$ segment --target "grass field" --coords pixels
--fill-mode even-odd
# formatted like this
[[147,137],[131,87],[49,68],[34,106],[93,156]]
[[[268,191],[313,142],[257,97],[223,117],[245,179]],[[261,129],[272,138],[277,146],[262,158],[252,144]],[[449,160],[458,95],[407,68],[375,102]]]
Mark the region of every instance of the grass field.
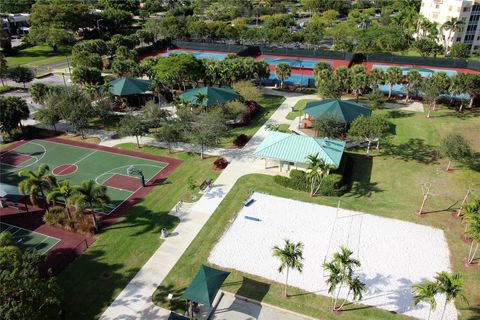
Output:
[[303,110],[307,102],[316,100],[314,99],[302,99],[297,102],[294,107],[294,111],[288,113],[286,117],[286,119],[291,120],[293,120],[301,115],[301,110]]
[[37,67],[43,65],[60,61],[66,60],[67,56],[71,60],[71,47],[68,46],[59,48],[57,52],[54,52],[51,47],[42,45],[38,45],[21,50],[17,55],[13,56],[6,57],[7,63],[10,68],[17,65],[26,65],[32,67]]
[[[457,208],[469,184],[474,183],[480,188],[480,172],[457,164],[454,173],[445,173],[446,159],[437,160],[437,148],[442,137],[455,130],[473,141],[477,152],[480,151],[478,138],[479,114],[467,113],[460,117],[451,110],[439,109],[430,120],[423,114],[398,111],[381,110],[377,112],[388,114],[394,126],[395,135],[385,149],[377,151],[373,159],[366,158],[363,151],[348,154],[351,159],[347,166],[351,168],[351,187],[348,193],[340,197],[309,197],[307,193],[284,188],[274,184],[272,176],[255,174],[242,177],[227,196],[158,289],[154,297],[155,303],[178,311],[185,305],[177,300],[165,301],[166,294],[171,292],[178,297],[189,284],[201,263],[206,263],[210,251],[221,236],[231,220],[240,209],[252,190],[283,197],[333,206],[340,200],[342,208],[366,212],[385,217],[394,218],[431,226],[444,230],[451,253],[451,263],[453,270],[462,272],[470,306],[460,301],[456,303],[461,319],[480,319],[480,309],[478,301],[480,294],[480,267],[465,267],[463,259],[468,253],[469,245],[461,241],[464,226],[450,215]],[[347,305],[347,309],[355,311],[346,311],[340,314],[334,314],[329,311],[331,299],[291,288],[292,297],[285,299],[282,295],[283,285],[254,276],[232,270],[222,289],[281,307],[322,319],[399,319],[403,317],[373,308],[353,305]],[[421,181],[430,181],[433,185],[431,198],[427,202],[425,209],[429,213],[422,218],[415,214],[422,199]]]
[[258,130],[271,116],[281,104],[285,100],[283,96],[268,95],[264,95],[259,103],[262,107],[261,113],[252,121],[246,126],[231,129],[220,139],[220,143],[221,147],[227,148],[231,147],[233,141],[239,134],[244,134],[250,137],[254,135]]
[[79,184],[83,181],[93,179],[98,183],[107,186],[107,193],[111,200],[107,207],[98,209],[103,212],[108,213],[116,208],[141,187],[139,179],[127,176],[126,168],[132,165],[143,172],[146,181],[150,180],[168,164],[157,161],[125,155],[84,147],[79,147],[47,140],[32,140],[11,150],[0,157],[2,182],[17,186],[22,178],[17,174],[20,169],[34,170],[42,164],[47,164],[54,175],[60,178],[67,177],[72,184]]
[[119,145],[121,149],[133,150],[150,154],[169,157],[182,160],[182,164],[169,176],[165,183],[155,187],[146,197],[142,199],[122,217],[120,221],[102,231],[97,236],[96,242],[64,271],[57,277],[63,292],[63,305],[68,319],[91,319],[98,318],[104,310],[115,298],[151,256],[162,242],[159,237],[160,229],[164,227],[172,231],[178,223],[178,219],[167,214],[179,200],[190,201],[191,192],[188,188],[187,180],[191,176],[198,185],[204,180],[215,179],[220,173],[211,169],[215,158],[210,158],[200,161],[198,155],[181,152],[170,154],[164,149],[150,147],[136,148],[134,144]]
[[46,235],[33,231],[22,228],[15,226],[2,222],[0,222],[0,232],[7,231],[12,234],[13,238],[14,245],[18,246],[23,250],[36,250],[39,254],[43,254],[47,252],[61,240],[47,235]]

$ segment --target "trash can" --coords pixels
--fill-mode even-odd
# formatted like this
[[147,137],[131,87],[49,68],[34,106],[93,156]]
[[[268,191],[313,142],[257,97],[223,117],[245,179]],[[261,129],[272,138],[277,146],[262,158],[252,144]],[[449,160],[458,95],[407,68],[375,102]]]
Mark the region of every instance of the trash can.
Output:
[[164,238],[168,237],[168,230],[166,228],[162,228],[161,231],[161,237]]

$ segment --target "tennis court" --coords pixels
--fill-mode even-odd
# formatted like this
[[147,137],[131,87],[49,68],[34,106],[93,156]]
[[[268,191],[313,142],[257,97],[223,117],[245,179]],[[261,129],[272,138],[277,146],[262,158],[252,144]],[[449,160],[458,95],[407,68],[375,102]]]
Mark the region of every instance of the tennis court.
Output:
[[[403,66],[399,66],[402,71],[402,75],[407,75],[410,70],[417,70],[420,74],[423,77],[427,77],[431,76],[436,73],[441,72],[445,72],[448,76],[452,76],[457,74],[458,72],[455,70],[443,69],[427,68],[423,67]],[[389,69],[387,68],[393,67],[390,65],[380,65],[374,64],[371,69],[377,69],[381,70],[385,72]]]
[[258,59],[263,59],[264,61],[270,65],[272,65],[276,66],[279,64],[287,64],[294,68],[300,68],[311,69],[315,68],[315,65],[320,62],[325,62],[329,64],[331,66],[333,65],[333,61],[324,60],[316,59],[302,59],[295,57],[261,57]]
[[197,59],[204,59],[223,60],[229,54],[227,53],[218,53],[201,51],[197,51],[191,50],[192,51],[178,50],[171,50],[173,51],[166,52],[161,54],[161,56],[169,56],[175,54],[179,55],[180,54],[190,54],[194,55]]
[[56,238],[33,231],[19,227],[15,226],[2,222],[0,222],[0,232],[7,231],[11,233],[13,237],[14,245],[18,246],[23,250],[37,250],[40,254],[44,254],[57,244],[61,239]]
[[79,143],[73,143],[69,141],[55,138],[44,140],[31,140],[19,145],[12,149],[2,153],[0,157],[0,172],[2,183],[16,186],[23,179],[18,176],[18,171],[22,169],[34,170],[42,164],[47,164],[52,172],[59,180],[68,179],[72,185],[77,185],[86,180],[92,179],[98,184],[106,186],[111,201],[105,208],[96,208],[98,212],[109,214],[138,191],[142,189],[140,174],[129,175],[127,169],[132,166],[143,174],[145,181],[148,187],[170,163],[169,159],[145,155],[133,152],[129,152],[117,149]]

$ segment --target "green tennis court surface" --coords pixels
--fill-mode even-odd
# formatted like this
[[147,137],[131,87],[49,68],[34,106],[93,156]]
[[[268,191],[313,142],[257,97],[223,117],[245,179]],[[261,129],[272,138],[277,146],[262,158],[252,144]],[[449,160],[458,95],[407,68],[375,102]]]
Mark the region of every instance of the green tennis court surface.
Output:
[[72,185],[76,185],[88,179],[92,179],[99,184],[105,185],[108,190],[107,192],[111,200],[110,204],[104,208],[98,208],[98,212],[110,213],[134,193],[141,189],[141,182],[138,176],[129,176],[126,169],[132,165],[137,169],[142,171],[147,182],[168,165],[166,163],[134,156],[72,145],[46,140],[32,140],[2,154],[0,158],[0,171],[2,183],[13,185],[17,186],[21,179],[18,175],[18,171],[22,169],[34,170],[42,164],[47,164],[54,175],[60,180],[69,179]]
[[7,231],[11,233],[14,241],[14,245],[18,246],[23,250],[31,250],[35,249],[41,254],[45,253],[51,248],[57,244],[61,240],[56,238],[52,237],[33,231],[18,227],[8,224],[2,222],[0,225],[0,232]]

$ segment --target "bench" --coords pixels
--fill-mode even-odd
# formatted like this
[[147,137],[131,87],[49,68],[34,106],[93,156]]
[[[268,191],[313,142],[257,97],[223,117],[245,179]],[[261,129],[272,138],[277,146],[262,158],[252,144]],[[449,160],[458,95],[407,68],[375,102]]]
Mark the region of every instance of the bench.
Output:
[[207,191],[210,188],[213,181],[213,179],[208,180],[210,181],[204,180],[200,186],[200,190],[203,192]]

